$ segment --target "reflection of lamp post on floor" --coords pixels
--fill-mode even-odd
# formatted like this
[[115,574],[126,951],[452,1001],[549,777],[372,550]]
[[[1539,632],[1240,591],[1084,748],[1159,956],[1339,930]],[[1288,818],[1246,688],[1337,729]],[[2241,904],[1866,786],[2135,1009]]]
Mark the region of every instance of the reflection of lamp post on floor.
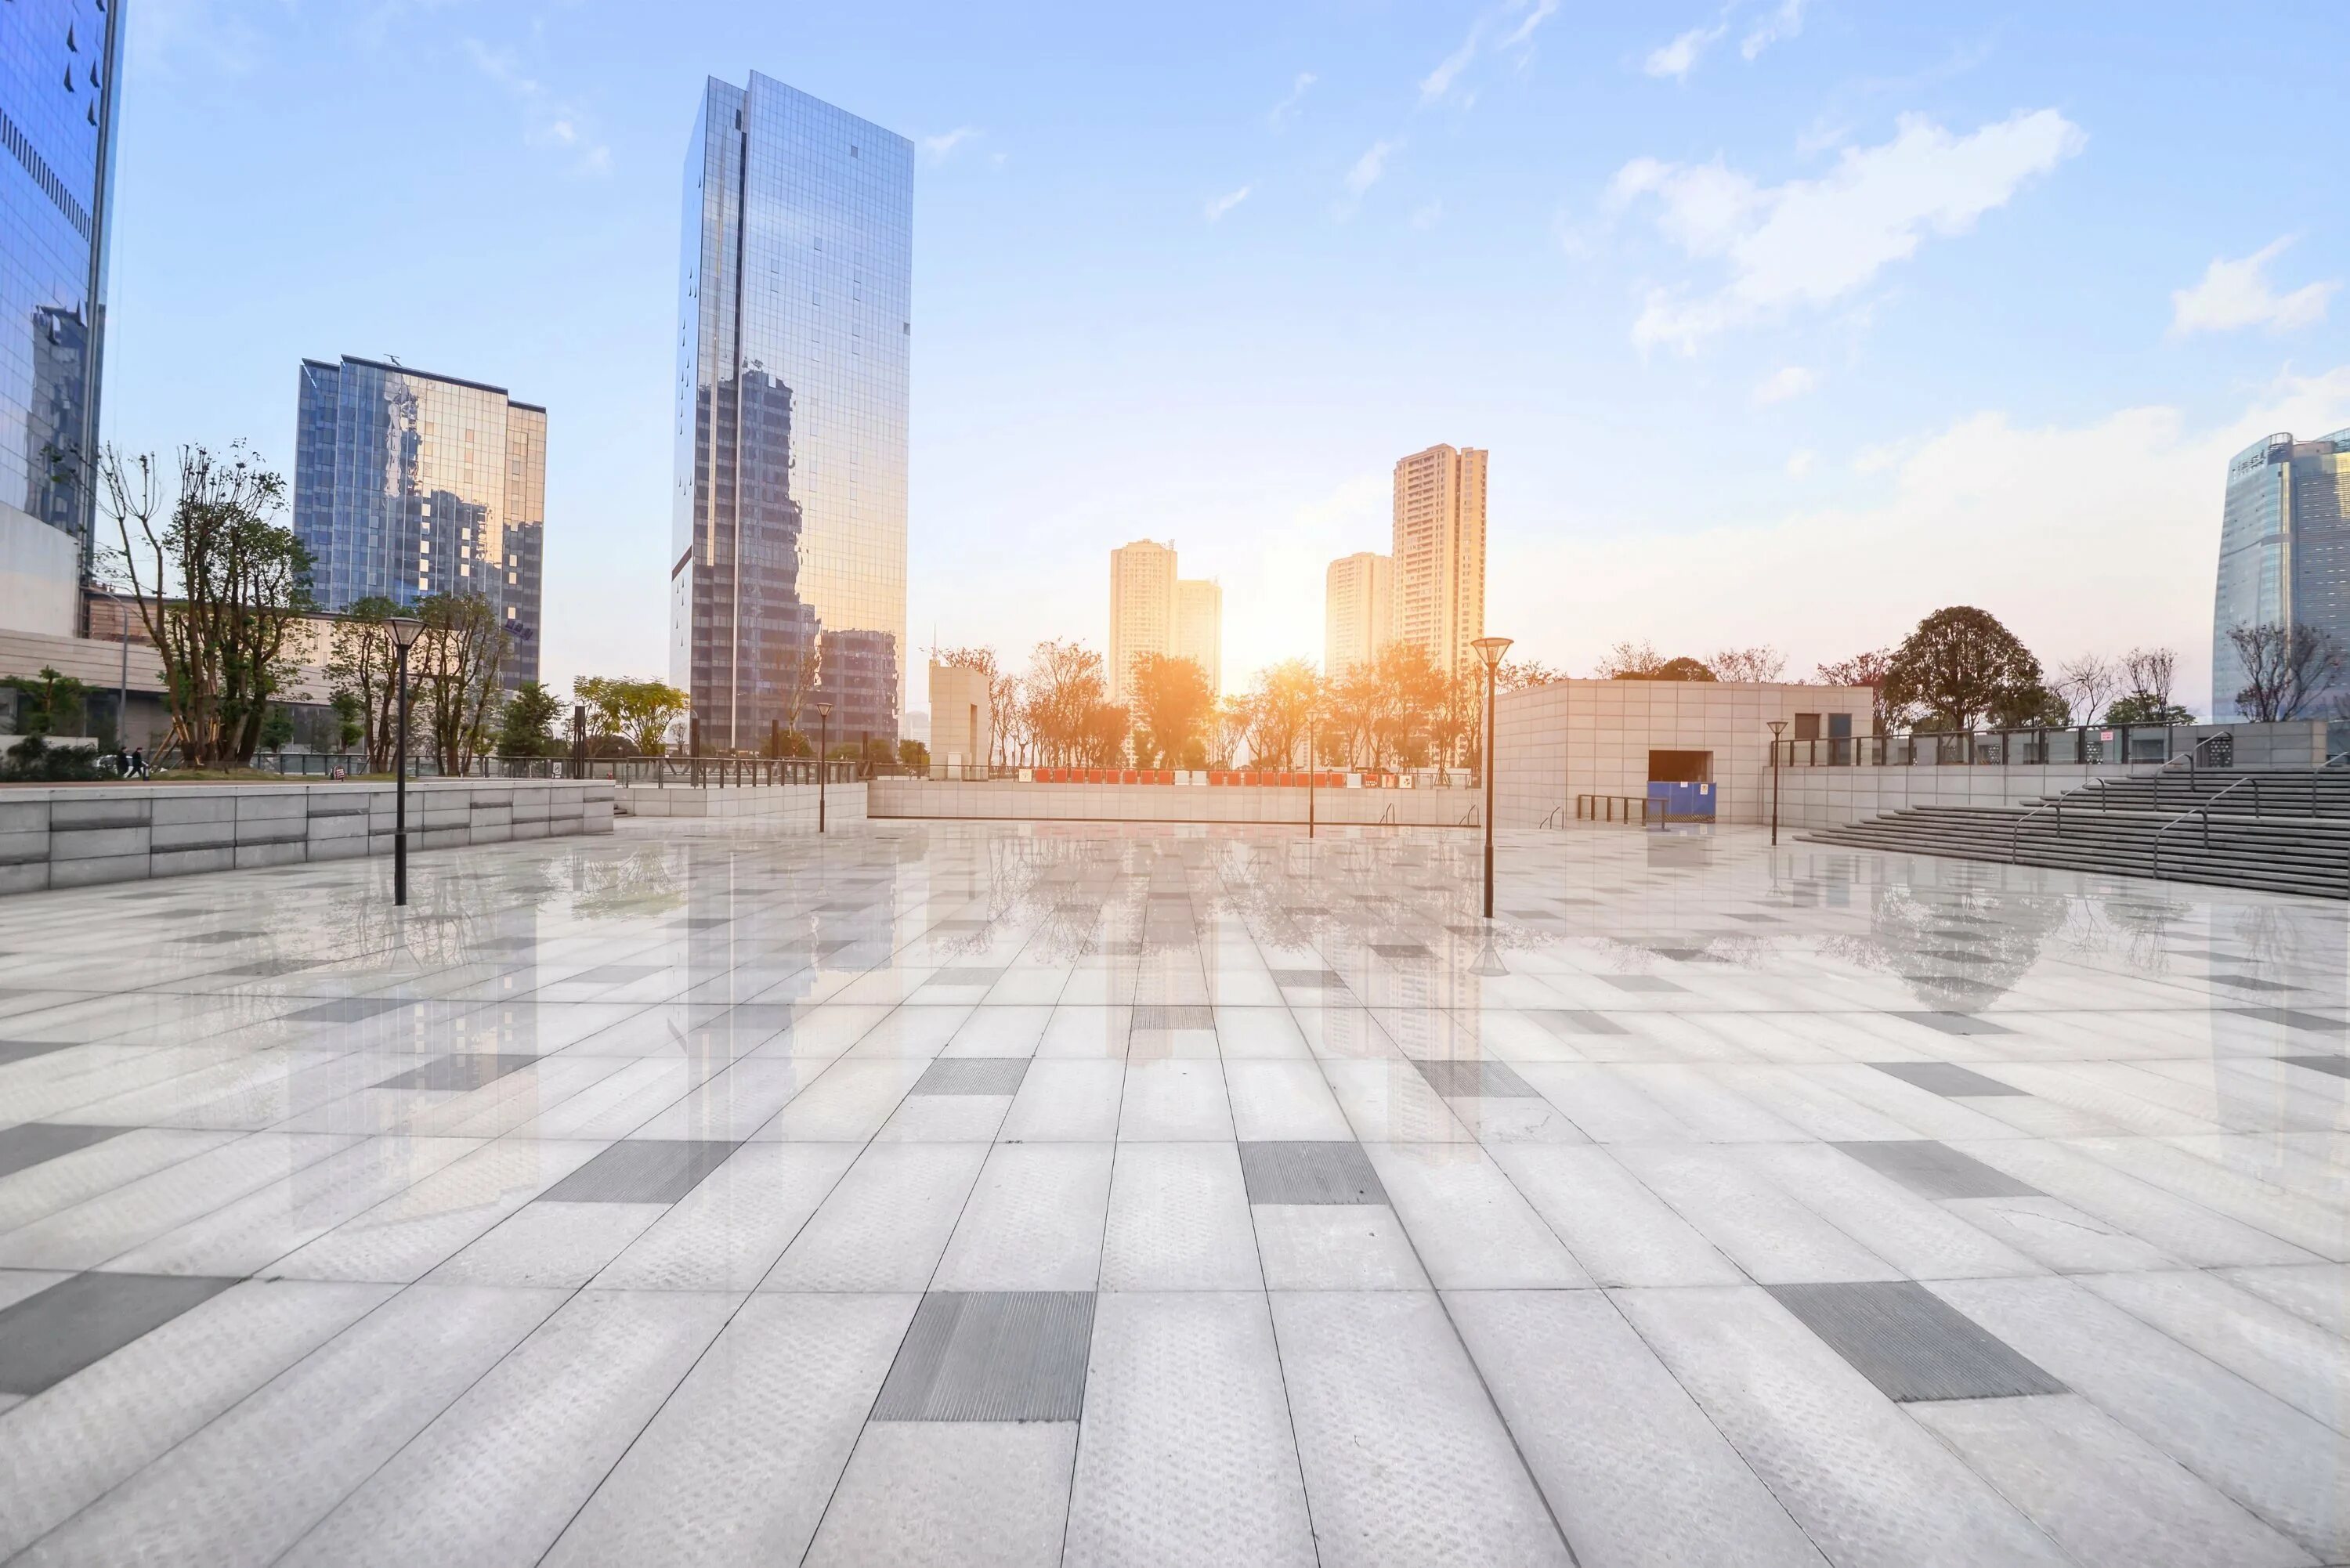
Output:
[[1768,727],[1772,733],[1772,798],[1771,845],[1775,847],[1778,842],[1780,795],[1781,735],[1786,726],[1786,720],[1768,721]]
[[1483,914],[1487,920],[1493,916],[1493,830],[1494,781],[1496,751],[1494,727],[1496,671],[1499,662],[1514,639],[1500,637],[1476,639],[1471,644],[1482,659],[1486,676],[1486,708],[1482,746],[1485,789],[1483,866]]
[[407,901],[407,836],[405,802],[408,770],[409,718],[408,655],[424,627],[419,618],[394,617],[387,622],[396,649],[398,723],[394,741],[395,764],[394,906],[404,906]]
[[820,737],[818,753],[819,814],[819,834],[827,832],[826,796],[826,775],[827,771],[828,729],[829,704],[817,704],[820,724]]

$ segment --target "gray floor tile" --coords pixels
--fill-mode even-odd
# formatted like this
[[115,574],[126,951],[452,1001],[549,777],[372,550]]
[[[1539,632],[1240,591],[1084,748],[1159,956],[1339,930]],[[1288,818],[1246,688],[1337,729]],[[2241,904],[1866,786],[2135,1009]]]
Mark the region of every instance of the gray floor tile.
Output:
[[631,983],[653,978],[664,972],[664,966],[656,965],[608,964],[597,966],[564,978],[560,984],[582,983],[600,985],[617,985]]
[[1553,1033],[1566,1039],[1585,1035],[1620,1036],[1629,1033],[1625,1026],[1601,1013],[1590,1011],[1543,1009],[1528,1014]]
[[409,1000],[377,997],[343,997],[311,1005],[287,1014],[288,1021],[305,1023],[356,1023],[415,1005]]
[[1940,1142],[1932,1140],[1890,1140],[1838,1143],[1833,1146],[1924,1198],[1941,1199],[2044,1196],[2039,1190]]
[[1610,976],[1596,977],[1621,991],[1642,994],[1683,993],[1688,988],[1660,977],[1634,975],[1623,976]]
[[2227,1010],[2236,1015],[2262,1022],[2280,1024],[2300,1031],[2344,1035],[2350,1034],[2350,1022],[2297,1010],[2279,1008],[2237,1008]]
[[1351,1141],[1315,1141],[1308,1142],[1245,1142],[1239,1145],[1241,1164],[1251,1204],[1305,1205],[1384,1205],[1388,1201],[1386,1193],[1360,1143]]
[[2282,1061],[2337,1077],[2350,1078],[2350,1057],[2336,1055],[2293,1055],[2280,1058]]
[[951,1057],[934,1061],[914,1084],[910,1093],[920,1096],[1011,1096],[1018,1093],[1033,1058],[1026,1057]]
[[71,1048],[74,1043],[68,1041],[40,1041],[0,1040],[0,1067],[36,1058],[56,1052]]
[[439,1057],[381,1082],[376,1086],[388,1089],[452,1091],[467,1091],[482,1087],[541,1059],[534,1054],[479,1054]]
[[1133,1009],[1132,1028],[1137,1031],[1211,1030],[1215,1027],[1213,1007],[1204,1003],[1137,1003]]
[[1276,968],[1270,971],[1276,985],[1301,989],[1345,989],[1347,982],[1337,971],[1326,969]]
[[1539,1097],[1538,1093],[1505,1063],[1454,1060],[1417,1060],[1414,1064],[1430,1085],[1440,1095],[1449,1096]]
[[0,1178],[120,1135],[130,1129],[120,1127],[32,1122],[0,1129]]
[[875,1405],[872,1418],[879,1421],[1051,1421],[1076,1419],[1081,1408],[1096,1303],[1092,1292],[933,1292],[924,1297]]
[[2006,1026],[1968,1013],[1939,1011],[1895,1011],[1891,1015],[1952,1035],[1998,1035],[2012,1033]]
[[540,1201],[620,1203],[671,1203],[683,1198],[733,1154],[738,1144],[728,1141],[662,1139],[630,1139],[619,1141],[540,1195]]
[[1771,1285],[1765,1288],[1784,1306],[1889,1397],[1898,1401],[1966,1399],[2067,1392],[2062,1384],[1920,1285],[1906,1282]]
[[2027,1092],[1954,1064],[1929,1062],[1869,1063],[1879,1072],[1946,1097],[1985,1096],[2022,1096]]
[[231,1278],[89,1272],[77,1274],[0,1311],[0,1392],[30,1397],[41,1393],[238,1282]]

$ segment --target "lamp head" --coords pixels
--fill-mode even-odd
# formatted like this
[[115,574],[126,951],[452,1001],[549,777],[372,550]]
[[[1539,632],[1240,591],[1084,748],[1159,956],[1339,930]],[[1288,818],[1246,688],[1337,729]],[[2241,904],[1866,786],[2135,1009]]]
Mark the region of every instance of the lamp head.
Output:
[[1767,726],[1773,733],[1774,740],[1778,739],[1787,726],[1787,721],[1783,720],[1767,721]]
[[830,703],[820,703],[816,706],[820,720],[827,720],[831,710]]
[[410,617],[394,617],[388,619],[387,624],[396,648],[403,651],[411,648],[421,635],[424,625],[420,618]]
[[1513,645],[1513,639],[1503,637],[1487,637],[1472,640],[1471,646],[1478,653],[1488,671],[1495,670],[1509,648]]

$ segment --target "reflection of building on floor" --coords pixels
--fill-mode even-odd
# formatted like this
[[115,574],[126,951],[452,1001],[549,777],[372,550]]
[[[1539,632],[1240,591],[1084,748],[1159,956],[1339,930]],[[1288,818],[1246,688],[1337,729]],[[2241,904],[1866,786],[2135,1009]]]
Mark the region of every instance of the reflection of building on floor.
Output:
[[1721,822],[1752,824],[1768,820],[1771,721],[1783,721],[1787,740],[1838,738],[1871,732],[1872,694],[1867,688],[1793,684],[1572,680],[1503,693],[1497,697],[1496,825],[1533,827],[1559,814],[1573,821],[1576,794],[1588,794],[1646,799],[1651,784],[1711,784],[1713,814]]

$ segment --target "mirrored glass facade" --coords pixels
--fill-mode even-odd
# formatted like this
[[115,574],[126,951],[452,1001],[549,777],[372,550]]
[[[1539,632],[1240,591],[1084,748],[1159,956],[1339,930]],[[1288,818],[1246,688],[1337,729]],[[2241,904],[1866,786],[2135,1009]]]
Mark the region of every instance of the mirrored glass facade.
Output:
[[[2272,434],[2236,455],[2229,468],[2216,589],[2213,636],[2213,717],[2220,720],[2242,716],[2234,698],[2246,683],[2243,670],[2228,634],[2237,626],[2291,624],[2323,628],[2350,649],[2350,429],[2313,441],[2297,441],[2289,433]],[[2314,695],[2303,717],[2331,717],[2338,692],[2330,690]]]
[[[74,598],[86,564],[93,512],[106,256],[120,0],[0,0],[0,530],[11,533],[5,556],[14,564],[36,555],[69,576],[59,593]],[[26,532],[39,524],[71,539],[71,553]],[[12,615],[0,610],[0,625],[15,624]]]
[[[675,410],[676,485],[671,553],[671,680],[690,692],[704,750],[759,750],[775,726],[816,734],[816,704],[828,702],[833,740],[897,736],[906,646],[906,550],[913,146],[908,140],[754,72],[746,88],[710,80],[686,160]],[[819,672],[811,690],[802,673],[813,654]]]
[[305,359],[300,373],[293,524],[313,556],[313,587],[323,608],[339,610],[373,595],[407,606],[429,596],[476,594],[494,604],[515,646],[504,677],[508,686],[539,678],[546,423],[545,409],[513,401],[504,389],[345,356],[338,364]]

